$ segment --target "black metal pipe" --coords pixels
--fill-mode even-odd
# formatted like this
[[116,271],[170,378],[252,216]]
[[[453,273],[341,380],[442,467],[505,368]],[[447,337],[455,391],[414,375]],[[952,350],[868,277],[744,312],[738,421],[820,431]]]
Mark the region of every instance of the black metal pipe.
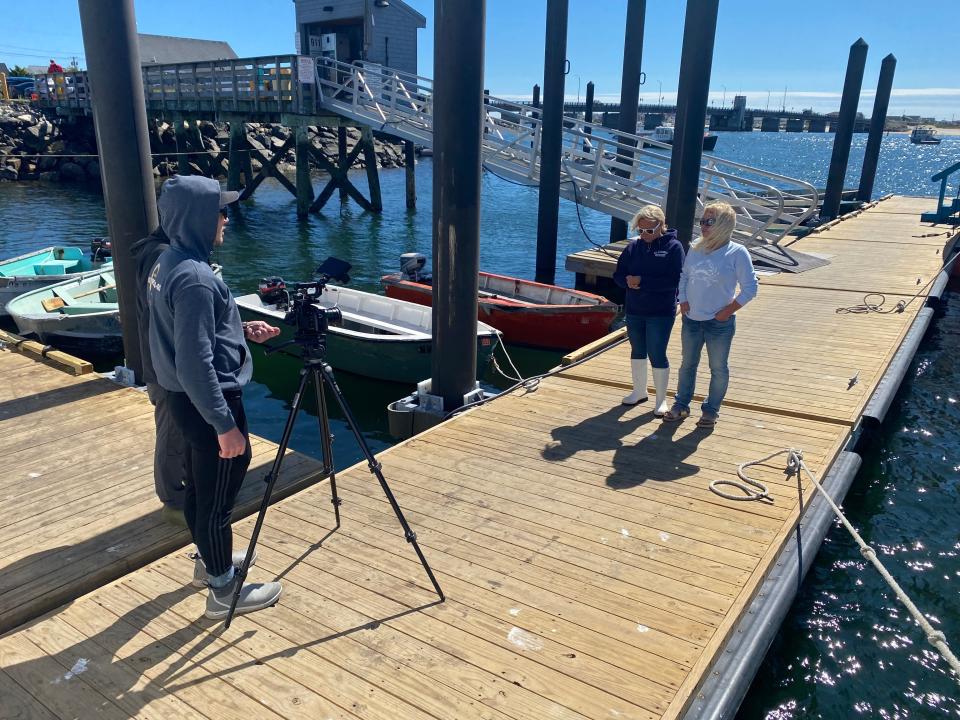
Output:
[[158,218],[133,0],[78,0],[93,106],[93,113],[109,231],[111,239],[126,366],[133,371],[139,383],[142,375],[142,361],[139,345],[136,293],[136,265],[130,250],[131,245],[154,230],[158,224]]
[[474,389],[477,372],[477,315],[480,221],[481,145],[482,138],[485,0],[435,0],[434,156],[433,161],[433,292],[432,329],[433,341],[431,394],[441,396],[447,412],[463,404],[464,395]]
[[547,7],[544,72],[544,96],[540,143],[540,164],[538,218],[535,277],[536,281],[551,284],[555,282],[561,164],[568,10],[568,0],[547,0]]
[[[636,134],[637,126],[643,43],[646,0],[628,0],[625,28],[623,62],[618,128],[632,136]],[[614,243],[627,237],[627,223],[623,220],[615,217],[611,219],[609,240]],[[621,162],[629,163],[633,158],[633,152],[623,151],[618,154]],[[633,146],[633,142],[618,136],[619,142]]]
[[849,158],[849,154],[861,89],[868,48],[867,43],[860,37],[850,48],[841,102],[836,124],[833,149],[826,187],[820,216],[825,219],[835,218],[839,214],[842,197],[843,186]]
[[686,249],[692,239],[696,211],[705,119],[706,115],[718,10],[719,0],[687,0],[678,91],[677,108],[665,213],[668,226],[678,229],[678,237]]
[[868,139],[862,168],[857,200],[866,202],[871,199],[881,146],[897,60],[892,53],[883,59],[874,102]]

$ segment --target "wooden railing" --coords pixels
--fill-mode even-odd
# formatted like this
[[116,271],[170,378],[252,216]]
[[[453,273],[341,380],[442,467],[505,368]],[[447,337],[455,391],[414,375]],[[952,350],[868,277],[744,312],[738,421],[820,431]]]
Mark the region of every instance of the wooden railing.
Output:
[[[295,54],[252,58],[144,66],[142,70],[144,93],[148,109],[161,112],[262,113],[314,114],[316,106],[314,82],[300,82],[297,77],[298,58]],[[93,105],[86,72],[68,72],[36,75],[38,104],[45,108],[89,111]]]

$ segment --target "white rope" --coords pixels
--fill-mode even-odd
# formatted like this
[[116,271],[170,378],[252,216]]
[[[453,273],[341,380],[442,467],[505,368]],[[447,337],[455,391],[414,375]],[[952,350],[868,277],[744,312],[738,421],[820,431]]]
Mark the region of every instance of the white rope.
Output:
[[492,357],[492,363],[495,369],[502,375],[509,380],[522,384],[527,391],[535,389],[539,384],[540,378],[536,377],[528,379],[523,378],[506,349],[505,344],[501,341],[498,346],[502,351],[514,375],[510,375],[501,368],[497,361],[495,356]]
[[[750,484],[763,487],[763,492],[758,494],[744,488],[734,481],[713,481],[710,488],[724,497],[737,500],[747,500],[768,497],[765,486],[757,481],[747,478],[743,472],[743,468],[763,462],[783,453],[788,454],[787,471],[790,474],[803,470],[856,542],[864,558],[871,562],[902,604],[907,608],[913,618],[925,633],[927,641],[936,649],[946,661],[954,673],[956,681],[960,684],[960,661],[952,652],[943,632],[933,627],[877,557],[876,551],[866,543],[804,462],[801,451],[790,448],[773,453],[760,460],[744,463],[738,466],[738,475]],[[732,497],[716,490],[713,484],[729,484],[739,487],[753,497]]]

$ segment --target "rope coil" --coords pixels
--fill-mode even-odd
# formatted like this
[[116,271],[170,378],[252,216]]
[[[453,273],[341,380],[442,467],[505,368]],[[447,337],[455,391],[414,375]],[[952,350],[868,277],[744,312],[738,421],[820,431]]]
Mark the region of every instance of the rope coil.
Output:
[[[746,482],[762,488],[764,492],[756,493],[733,480],[712,481],[709,488],[723,497],[733,500],[749,500],[770,499],[765,486],[760,482],[746,477],[744,469],[752,465],[760,464],[781,454],[788,454],[786,471],[788,475],[798,474],[804,472],[819,492],[856,543],[862,556],[870,562],[923,631],[928,643],[937,650],[947,663],[955,675],[955,679],[960,685],[960,661],[952,651],[943,632],[934,628],[879,559],[874,548],[867,544],[804,462],[802,452],[793,448],[785,448],[758,460],[743,463],[738,466],[738,475]],[[714,488],[718,485],[734,485],[750,496],[731,496]]]

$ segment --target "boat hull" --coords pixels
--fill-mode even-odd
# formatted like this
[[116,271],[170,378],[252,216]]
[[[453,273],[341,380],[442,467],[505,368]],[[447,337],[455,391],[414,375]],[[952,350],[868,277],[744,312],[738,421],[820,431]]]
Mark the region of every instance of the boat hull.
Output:
[[[712,135],[704,135],[703,142],[702,151],[714,151],[718,140],[718,135],[710,134]],[[660,147],[649,143],[643,142],[643,148],[656,147]],[[673,141],[667,140],[662,140],[662,142],[672,146]]]
[[[432,373],[432,337],[419,333],[409,338],[392,335],[362,335],[345,332],[340,328],[331,325],[326,336],[326,358],[330,365],[337,370],[387,381],[408,384],[415,384],[430,377]],[[280,320],[276,311],[271,308],[257,308],[238,300],[241,316],[245,321],[264,320],[281,329],[281,336],[271,341],[273,346],[293,339],[294,329]],[[482,378],[488,367],[499,339],[492,329],[477,335],[477,379]],[[292,354],[298,354],[298,349],[294,345],[288,350]]]
[[26,276],[0,277],[0,317],[9,317],[10,313],[7,308],[8,303],[17,297],[27,293],[46,288],[59,283],[80,279],[84,279],[94,276],[105,268],[101,267],[97,269],[63,275]]
[[[535,305],[512,302],[509,298],[479,298],[478,303],[478,319],[502,332],[504,342],[516,345],[548,350],[568,351],[580,348],[608,334],[611,325],[618,313],[618,307],[612,304],[594,305]],[[432,305],[432,287],[426,284],[401,280],[396,276],[385,276],[382,280],[388,297],[428,306]]]
[[119,354],[123,352],[122,334],[119,317],[119,309],[85,315],[60,315],[52,314],[46,318],[35,315],[13,315],[20,334],[36,337],[42,342],[65,352],[82,355],[108,355]]

